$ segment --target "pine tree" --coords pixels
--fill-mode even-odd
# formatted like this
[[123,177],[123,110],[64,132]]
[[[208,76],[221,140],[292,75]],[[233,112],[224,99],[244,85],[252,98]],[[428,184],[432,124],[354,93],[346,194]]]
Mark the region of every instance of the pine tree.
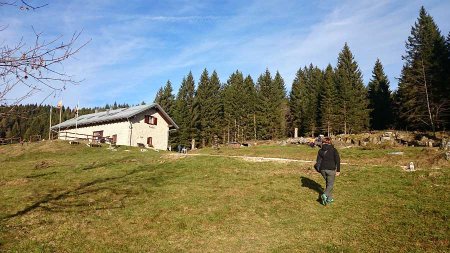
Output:
[[302,108],[303,108],[304,97],[306,84],[306,77],[304,72],[301,67],[297,72],[294,80],[292,86],[289,98],[289,125],[291,130],[297,128],[301,131],[299,132],[302,133],[302,128],[301,130],[303,116],[304,117]]
[[369,122],[369,115],[367,93],[366,87],[364,86],[361,72],[346,42],[338,58],[338,62],[336,70],[336,82],[338,94],[339,107],[338,114],[339,120],[341,123],[339,130],[345,133],[345,134],[359,132],[368,128]]
[[257,107],[256,109],[257,98],[257,94],[254,81],[250,75],[246,75],[248,76],[244,79],[243,86],[243,93],[244,95],[242,103],[243,108],[245,108],[245,111],[243,123],[244,130],[243,128],[244,141],[250,139],[256,139],[257,137],[256,128],[257,124],[256,119],[256,115]]
[[256,115],[257,127],[257,134],[258,138],[265,140],[270,139],[274,136],[271,135],[271,112],[272,114],[271,101],[272,92],[271,90],[272,82],[272,78],[270,73],[268,69],[264,72],[265,73],[260,75],[257,81],[257,111]]
[[310,64],[310,67],[304,69],[306,79],[305,80],[305,87],[302,106],[303,114],[304,116],[302,120],[302,130],[312,136],[314,136],[316,132],[319,125],[319,93],[323,79],[322,73],[320,69]]
[[448,60],[448,51],[445,45],[445,41],[433,19],[422,6],[418,18],[411,30],[411,34],[406,43],[406,53],[403,57],[404,63],[399,83],[398,94],[400,109],[400,115],[408,125],[410,129],[428,129],[434,131],[441,128],[446,124],[445,120],[450,108],[449,99],[449,85],[447,81],[448,72],[445,67]]
[[322,88],[320,94],[320,117],[321,127],[322,131],[327,133],[327,136],[330,136],[335,129],[335,126],[337,126],[337,110],[338,110],[336,102],[337,100],[337,93],[335,83],[334,71],[330,63],[324,71],[323,83]]
[[368,92],[370,115],[370,123],[371,129],[379,130],[386,129],[392,125],[393,118],[392,117],[392,110],[393,106],[391,96],[391,92],[389,88],[389,80],[384,71],[381,61],[378,58],[372,72],[372,78],[368,85]]
[[173,94],[172,93],[173,91],[171,83],[169,79],[163,89],[162,86],[158,91],[156,96],[154,102],[158,104],[162,107],[165,112],[169,114],[169,116],[172,116],[175,99]]
[[236,72],[232,73],[228,79],[223,91],[224,97],[224,117],[226,124],[226,136],[227,142],[233,141],[237,142],[240,141],[241,133],[241,127],[243,123],[243,119],[245,116],[245,109],[240,104],[243,100],[244,93],[243,92],[244,78],[242,72],[236,70]]
[[288,109],[286,97],[286,90],[284,81],[279,72],[277,71],[273,80],[272,85],[272,95],[270,100],[271,104],[271,109],[272,117],[271,121],[272,137],[276,139],[285,137],[286,129],[286,125],[285,120]]
[[197,119],[197,115],[194,114],[194,104],[195,84],[194,79],[191,72],[189,72],[188,76],[184,77],[177,96],[175,104],[175,111],[174,115],[175,121],[179,127],[179,129],[172,137],[172,143],[179,144],[186,146],[189,146],[192,139],[195,138],[196,130],[195,128]]
[[212,143],[214,135],[218,135],[217,127],[218,125],[218,119],[220,112],[220,99],[219,95],[220,87],[220,82],[217,73],[214,71],[210,78],[208,72],[205,68],[199,82],[195,98],[197,105],[196,109],[199,116],[198,124],[197,128],[199,131],[199,137],[202,142],[202,146],[204,146]]

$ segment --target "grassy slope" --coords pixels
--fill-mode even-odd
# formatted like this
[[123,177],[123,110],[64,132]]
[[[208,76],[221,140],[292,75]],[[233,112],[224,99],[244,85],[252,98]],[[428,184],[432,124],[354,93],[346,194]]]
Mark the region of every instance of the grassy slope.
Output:
[[[17,146],[0,147],[0,248],[6,251],[109,252],[176,252],[183,251],[206,252],[290,252],[294,251],[313,252],[380,252],[449,251],[449,228],[450,200],[448,194],[449,162],[439,163],[440,168],[424,168],[414,173],[407,173],[392,165],[414,158],[423,163],[437,156],[433,151],[418,149],[403,149],[405,155],[401,157],[386,156],[387,150],[341,150],[342,157],[353,165],[343,167],[343,173],[337,180],[335,192],[336,203],[323,208],[316,200],[323,180],[309,168],[310,164],[294,163],[253,163],[234,158],[201,156],[181,158],[166,152],[141,152],[137,149],[110,151],[103,148],[94,149],[83,146],[71,146],[62,142],[35,144],[23,147]],[[317,150],[293,146],[262,146],[238,150],[222,149],[218,152],[206,149],[199,152],[291,158],[313,160]],[[363,165],[376,163],[377,167]]]

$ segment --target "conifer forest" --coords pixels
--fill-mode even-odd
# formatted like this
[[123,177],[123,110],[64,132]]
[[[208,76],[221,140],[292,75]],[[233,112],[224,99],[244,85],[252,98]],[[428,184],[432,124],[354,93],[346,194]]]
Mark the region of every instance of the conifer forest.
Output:
[[[278,71],[271,71],[269,67],[257,77],[248,75],[237,69],[227,77],[219,77],[216,71],[204,69],[200,77],[196,77],[190,72],[184,77],[178,90],[174,92],[173,85],[170,80],[160,88],[153,102],[157,103],[173,118],[180,128],[171,135],[170,143],[180,143],[188,145],[194,138],[199,145],[211,145],[215,137],[222,143],[255,140],[275,140],[293,136],[295,127],[299,129],[299,135],[306,136],[349,134],[373,130],[398,129],[398,130],[445,131],[450,128],[450,33],[444,34],[427,11],[422,6],[418,17],[405,41],[405,50],[402,55],[403,65],[400,77],[389,77],[384,72],[382,58],[375,61],[369,83],[365,84],[357,61],[358,57],[351,52],[351,41],[342,45],[342,51],[337,55],[337,65],[317,66],[312,63],[306,66],[300,66],[289,90],[283,78]],[[49,129],[50,106],[33,104],[10,106],[6,104],[0,107],[0,138],[20,137],[26,139],[37,134],[47,139]],[[83,108],[78,111],[80,115],[94,112],[96,110],[114,109],[131,105],[113,103],[100,108]],[[75,117],[76,112],[74,108],[62,107],[62,121]],[[59,110],[53,108],[52,113],[53,125],[59,123]],[[398,78],[398,90],[390,90],[390,80]]]

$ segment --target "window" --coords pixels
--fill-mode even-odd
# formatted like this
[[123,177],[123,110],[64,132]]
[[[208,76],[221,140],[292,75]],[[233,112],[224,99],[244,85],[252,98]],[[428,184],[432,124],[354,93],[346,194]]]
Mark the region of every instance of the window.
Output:
[[147,144],[149,147],[153,147],[152,142],[152,137],[148,137],[147,140]]
[[144,118],[144,122],[147,124],[153,125],[157,125],[157,118],[149,115],[145,115]]

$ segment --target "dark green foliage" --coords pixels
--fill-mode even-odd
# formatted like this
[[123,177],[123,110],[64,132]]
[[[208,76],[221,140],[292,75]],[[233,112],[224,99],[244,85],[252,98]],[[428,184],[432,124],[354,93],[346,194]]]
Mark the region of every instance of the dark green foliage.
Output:
[[162,107],[165,112],[169,114],[169,116],[172,116],[175,99],[173,93],[173,89],[170,81],[169,79],[164,87],[159,89],[155,98],[154,102],[158,104]]
[[192,72],[188,73],[187,77],[184,77],[176,99],[175,104],[175,110],[173,114],[175,121],[180,128],[177,132],[174,133],[172,140],[173,144],[179,144],[189,146],[192,139],[196,137],[196,129],[198,117],[198,112],[196,115],[196,109],[194,109],[194,104],[195,84]]
[[393,119],[392,116],[392,112],[393,106],[391,96],[391,92],[389,88],[389,81],[387,76],[385,75],[383,67],[379,59],[378,58],[372,71],[373,75],[368,85],[368,92],[370,115],[370,123],[371,129],[379,130],[386,129],[392,126]]
[[319,120],[320,118],[321,128],[322,132],[327,134],[329,137],[333,131],[334,132],[336,126],[338,125],[337,118],[337,94],[335,83],[334,71],[331,65],[329,64],[324,72],[322,87],[319,96],[320,100],[319,105],[320,103],[320,113]]
[[238,70],[232,74],[231,74],[226,84],[223,88],[223,95],[224,99],[223,101],[224,111],[225,129],[224,129],[227,142],[233,141],[242,142],[252,137],[250,133],[253,128],[253,119],[255,111],[255,107],[256,93],[252,79],[248,77],[244,80],[243,73]]
[[275,139],[284,137],[286,131],[284,122],[286,117],[287,109],[286,93],[284,81],[278,71],[277,72],[273,80],[268,69],[266,69],[265,73],[260,75],[257,84],[257,111],[256,115],[257,129],[257,137],[263,139]]
[[411,29],[411,33],[406,43],[406,53],[403,57],[405,63],[402,70],[399,85],[397,102],[400,106],[400,116],[406,123],[410,129],[425,129],[434,131],[437,129],[442,129],[449,124],[447,120],[450,108],[449,100],[450,94],[448,79],[448,48],[445,44],[445,41],[433,19],[422,6],[417,22]]
[[323,81],[323,76],[321,70],[311,64],[307,69],[305,66],[304,72],[306,73],[305,88],[305,93],[303,96],[304,101],[303,106],[303,113],[304,117],[302,120],[302,130],[306,133],[314,136],[318,129],[319,113],[320,106],[319,105],[319,92],[321,89],[321,84]]
[[[29,140],[32,136],[35,140],[39,134],[41,139],[48,139],[49,134],[50,116],[50,106],[46,105],[45,106],[33,104],[28,105],[6,106],[0,107],[0,115],[2,120],[0,122],[0,138],[21,138],[27,140]],[[63,107],[61,113],[61,121],[67,120],[76,116],[76,110],[67,107]],[[55,125],[59,123],[59,109],[53,107],[52,112],[52,125]],[[89,108],[81,108],[78,115],[82,115],[94,112],[96,110]]]
[[366,87],[364,85],[362,79],[362,75],[357,63],[354,58],[346,42],[339,56],[336,71],[336,82],[338,94],[338,99],[339,109],[337,113],[340,126],[338,126],[338,130],[346,134],[360,132],[368,128],[369,122],[369,115],[367,93]]
[[304,93],[305,85],[305,74],[301,68],[297,72],[294,80],[292,86],[289,98],[289,125],[291,136],[292,132],[296,128],[300,129],[303,116],[302,109],[302,102],[303,102],[302,98]]
[[196,115],[198,115],[197,128],[196,126],[198,136],[201,141],[203,146],[211,144],[215,134],[219,137],[220,133],[219,127],[221,117],[218,117],[221,111],[222,105],[220,97],[220,81],[218,75],[214,70],[210,78],[207,70],[205,69],[202,74],[198,86],[196,93],[195,99],[196,107]]

